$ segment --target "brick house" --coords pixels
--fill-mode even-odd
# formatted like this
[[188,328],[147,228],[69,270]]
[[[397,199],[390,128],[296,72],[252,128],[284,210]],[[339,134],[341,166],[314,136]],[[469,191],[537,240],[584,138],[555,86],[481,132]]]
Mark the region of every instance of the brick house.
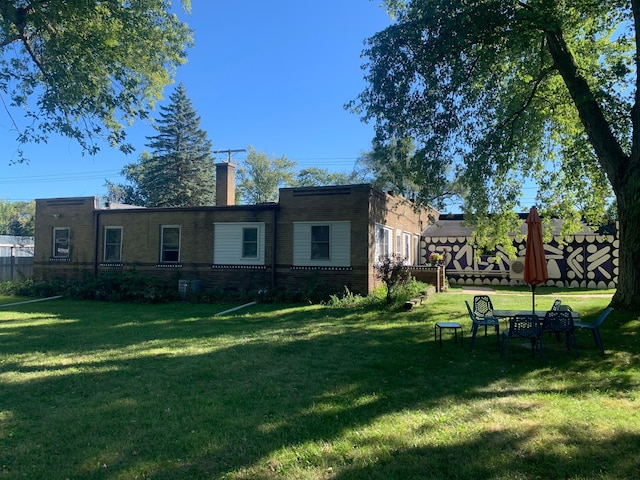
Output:
[[197,280],[204,289],[218,286],[231,289],[298,288],[310,286],[332,292],[341,292],[346,285],[352,292],[364,294],[371,292],[377,285],[374,266],[376,260],[382,254],[401,253],[412,266],[421,264],[420,234],[431,218],[437,218],[438,212],[429,208],[417,208],[404,198],[387,194],[366,185],[355,185],[280,189],[278,202],[255,205],[235,205],[235,167],[229,163],[216,164],[216,206],[180,208],[143,208],[112,204],[101,207],[95,197],[36,199],[36,225],[34,263],[34,279],[63,278],[80,278],[109,271],[135,268],[139,274],[177,283],[181,280]]

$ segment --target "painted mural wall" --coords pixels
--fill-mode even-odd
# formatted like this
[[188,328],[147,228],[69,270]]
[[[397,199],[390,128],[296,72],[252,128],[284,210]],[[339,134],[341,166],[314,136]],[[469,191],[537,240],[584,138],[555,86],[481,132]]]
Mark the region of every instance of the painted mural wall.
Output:
[[[595,288],[599,289],[616,288],[618,269],[618,239],[613,235],[581,234],[563,237],[557,237],[544,246],[548,265],[549,279],[544,285],[570,288]],[[469,238],[464,236],[433,236],[423,238],[422,250],[423,262],[428,263],[427,258],[431,252],[445,253],[446,276],[450,285],[513,285],[524,284],[522,277],[522,268],[525,252],[525,242],[514,242],[518,252],[518,259],[511,261],[499,245],[492,254],[476,256],[474,248],[468,243]]]

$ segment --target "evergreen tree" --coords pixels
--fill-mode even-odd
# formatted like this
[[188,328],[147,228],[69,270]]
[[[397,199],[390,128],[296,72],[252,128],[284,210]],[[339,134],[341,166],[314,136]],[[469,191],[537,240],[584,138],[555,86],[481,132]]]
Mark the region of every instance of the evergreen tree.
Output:
[[147,146],[152,152],[143,152],[138,163],[126,165],[121,174],[134,186],[108,184],[110,200],[141,205],[149,207],[180,207],[210,205],[214,204],[215,190],[215,182],[211,150],[212,144],[206,132],[199,127],[201,118],[197,115],[182,83],[170,97],[170,105],[161,107],[160,117],[156,122],[157,135],[148,137]]

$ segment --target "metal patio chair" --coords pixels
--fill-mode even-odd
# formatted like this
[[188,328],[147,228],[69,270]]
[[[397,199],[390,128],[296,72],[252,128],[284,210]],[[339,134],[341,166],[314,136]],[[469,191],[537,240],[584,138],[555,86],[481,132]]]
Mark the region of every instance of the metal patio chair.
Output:
[[505,361],[508,361],[509,344],[512,339],[528,339],[531,343],[532,355],[535,359],[536,350],[539,350],[544,361],[544,353],[542,341],[542,322],[537,315],[516,315],[509,320],[509,330],[504,333],[503,347],[505,355]]
[[[483,317],[487,316],[492,317],[492,312],[494,308],[491,301],[490,297],[487,295],[475,295],[473,302],[473,311],[477,318],[481,319]],[[485,337],[487,334],[487,329],[488,325],[485,325]]]
[[499,319],[492,316],[486,315],[481,316],[476,314],[471,308],[468,302],[465,300],[468,312],[472,322],[471,338],[470,345],[473,346],[474,344],[478,329],[481,326],[485,328],[485,336],[486,334],[486,329],[489,327],[493,327],[496,333],[498,345],[500,345],[500,330]]
[[593,323],[581,322],[574,322],[574,328],[591,330],[593,335],[594,340],[596,344],[600,349],[603,355],[604,353],[604,349],[602,341],[600,334],[599,328],[607,317],[614,309],[611,307],[607,307]]
[[559,339],[560,334],[565,333],[567,349],[571,349],[572,345],[575,345],[574,324],[572,313],[568,310],[558,310],[556,311],[548,311],[545,315],[542,328],[544,332],[548,332],[550,334],[555,334],[558,339]]

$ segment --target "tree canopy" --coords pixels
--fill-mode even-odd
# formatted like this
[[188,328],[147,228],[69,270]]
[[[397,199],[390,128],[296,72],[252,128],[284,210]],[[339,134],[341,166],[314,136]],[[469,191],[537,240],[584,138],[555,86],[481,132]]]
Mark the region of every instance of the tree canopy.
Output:
[[212,144],[206,132],[199,127],[201,120],[194,109],[182,82],[170,97],[170,105],[161,107],[160,116],[154,127],[159,134],[147,138],[151,152],[143,152],[139,162],[126,165],[122,173],[131,184],[125,185],[108,184],[110,200],[150,207],[179,207],[213,205],[215,201],[215,182],[213,162],[211,155]]
[[343,172],[331,172],[327,169],[318,167],[309,167],[301,170],[297,173],[291,186],[298,187],[310,187],[317,186],[340,185],[346,185],[356,183],[364,183],[364,179],[360,178],[355,171],[351,173]]
[[237,172],[238,178],[238,185],[237,192],[245,203],[255,204],[278,201],[279,188],[293,183],[296,163],[285,156],[277,157],[270,156],[265,153],[256,151],[254,147],[249,146],[247,158]]
[[33,236],[35,229],[35,201],[25,202],[15,202],[0,199],[0,234],[4,235],[25,236]]
[[640,140],[640,109],[638,105],[637,26],[640,16],[639,0],[386,0],[387,8],[395,20],[389,27],[368,39],[364,53],[367,88],[348,106],[375,125],[376,144],[385,149],[410,137],[415,143],[415,161],[406,169],[424,202],[432,202],[441,193],[425,187],[435,178],[444,192],[457,191],[464,200],[463,211],[476,222],[478,246],[510,242],[506,233],[515,231],[523,184],[530,179],[538,184],[537,204],[542,215],[571,219],[583,218],[594,224],[603,218],[613,191],[618,206],[620,247],[618,287],[613,303],[622,306],[640,305],[640,256]]
[[[125,140],[125,127],[137,118],[146,118],[149,109],[161,96],[163,88],[171,82],[176,68],[186,60],[185,50],[192,42],[191,30],[170,11],[172,3],[167,0],[108,1],[24,0],[7,0],[0,2],[0,98],[13,129],[17,132],[17,143],[44,142],[54,133],[76,139],[87,154],[97,153],[103,140],[127,153],[133,148]],[[182,0],[183,9],[190,10],[190,0]],[[27,122],[13,114],[21,109]],[[17,161],[25,160],[19,148]]]

